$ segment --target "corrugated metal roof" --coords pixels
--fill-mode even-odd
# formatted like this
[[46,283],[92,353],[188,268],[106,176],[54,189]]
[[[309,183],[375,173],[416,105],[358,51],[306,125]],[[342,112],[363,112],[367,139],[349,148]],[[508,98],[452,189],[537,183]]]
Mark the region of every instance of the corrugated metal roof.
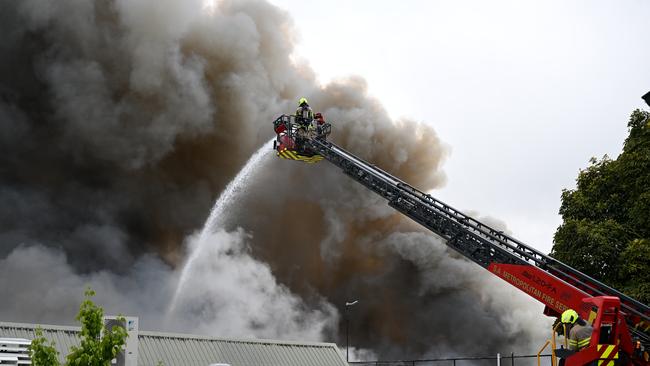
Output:
[[[47,325],[40,326],[41,327],[46,338],[55,342],[55,347],[59,353],[59,360],[63,362],[67,353],[71,345],[79,345],[79,341],[76,334],[80,332],[80,327],[70,327]],[[37,326],[33,324],[7,323],[0,322],[0,337],[15,338],[23,338],[31,340],[35,337],[34,331]]]
[[22,338],[16,338],[0,337],[0,365],[27,365],[31,364],[28,348],[32,341]]
[[[226,363],[232,366],[257,366],[261,365],[276,366],[348,366],[335,344],[329,343],[219,338],[194,335],[139,331],[138,336],[138,366],[157,366],[161,361],[164,366],[206,366],[212,363]],[[55,347],[59,351],[62,362],[71,345],[79,345],[78,335],[80,327],[41,325],[45,338],[55,341]],[[33,340],[35,324],[10,323],[0,322],[0,337],[25,338]]]

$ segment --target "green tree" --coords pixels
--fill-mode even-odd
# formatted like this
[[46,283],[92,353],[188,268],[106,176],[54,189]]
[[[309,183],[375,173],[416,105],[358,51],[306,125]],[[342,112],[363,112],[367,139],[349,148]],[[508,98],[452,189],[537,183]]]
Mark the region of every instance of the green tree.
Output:
[[54,347],[54,342],[48,342],[44,336],[42,328],[38,327],[35,331],[36,338],[31,343],[29,347],[32,364],[36,366],[43,365],[52,366],[59,365],[58,356],[58,351]]
[[[121,350],[128,335],[124,327],[116,326],[111,329],[105,329],[103,322],[104,313],[102,308],[94,304],[92,297],[96,294],[91,289],[87,289],[78,314],[76,318],[81,324],[81,330],[80,335],[81,341],[79,346],[72,346],[66,360],[66,365],[73,366],[108,366]],[[36,336],[30,347],[33,366],[59,366],[58,353],[54,348],[54,343],[48,343],[43,335],[42,330],[37,329]],[[125,318],[117,318],[123,321]]]
[[599,160],[592,157],[589,166],[578,173],[576,189],[562,191],[560,212],[564,220],[555,233],[552,256],[601,281],[619,289],[645,303],[650,301],[650,113],[636,109],[632,114],[628,124],[629,134],[624,143],[623,152],[614,160],[606,156]]

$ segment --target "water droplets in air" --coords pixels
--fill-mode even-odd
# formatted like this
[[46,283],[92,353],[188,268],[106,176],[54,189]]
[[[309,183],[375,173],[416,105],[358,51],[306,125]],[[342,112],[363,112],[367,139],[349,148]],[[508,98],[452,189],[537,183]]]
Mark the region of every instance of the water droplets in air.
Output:
[[236,201],[237,196],[245,190],[250,180],[259,166],[264,162],[265,158],[273,155],[269,146],[273,139],[263,144],[251,157],[235,177],[226,187],[215,203],[198,237],[198,241],[184,266],[175,292],[167,314],[173,313],[176,307],[186,282],[194,264],[203,251],[204,246],[209,245],[208,237],[217,230],[224,226],[228,211],[232,208]]

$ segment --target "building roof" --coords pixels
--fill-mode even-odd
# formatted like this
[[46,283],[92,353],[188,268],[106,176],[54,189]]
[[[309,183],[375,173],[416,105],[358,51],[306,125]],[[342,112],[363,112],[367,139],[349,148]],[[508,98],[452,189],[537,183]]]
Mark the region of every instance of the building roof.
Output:
[[31,364],[28,347],[31,343],[30,340],[18,338],[0,338],[0,365],[27,365]]
[[[138,366],[155,366],[161,363],[165,366],[207,366],[213,363],[226,363],[232,366],[257,366],[261,365],[278,366],[348,366],[335,343],[329,343],[280,341],[272,340],[219,338],[184,334],[138,331]],[[0,322],[0,337],[33,339],[35,327],[40,326],[46,338],[55,342],[55,348],[59,351],[62,362],[72,345],[79,345],[78,335],[80,327]]]

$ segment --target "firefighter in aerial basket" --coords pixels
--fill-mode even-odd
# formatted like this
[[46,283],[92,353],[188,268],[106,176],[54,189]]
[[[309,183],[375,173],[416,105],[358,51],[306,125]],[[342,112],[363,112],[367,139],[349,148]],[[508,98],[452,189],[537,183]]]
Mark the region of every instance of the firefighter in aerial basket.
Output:
[[317,112],[314,119],[315,123],[316,133],[318,137],[324,137],[323,134],[323,127],[325,123],[325,119],[322,113],[318,112]]
[[314,118],[314,114],[306,98],[303,97],[298,100],[298,107],[295,115],[296,117],[296,121],[306,132],[312,124]]

